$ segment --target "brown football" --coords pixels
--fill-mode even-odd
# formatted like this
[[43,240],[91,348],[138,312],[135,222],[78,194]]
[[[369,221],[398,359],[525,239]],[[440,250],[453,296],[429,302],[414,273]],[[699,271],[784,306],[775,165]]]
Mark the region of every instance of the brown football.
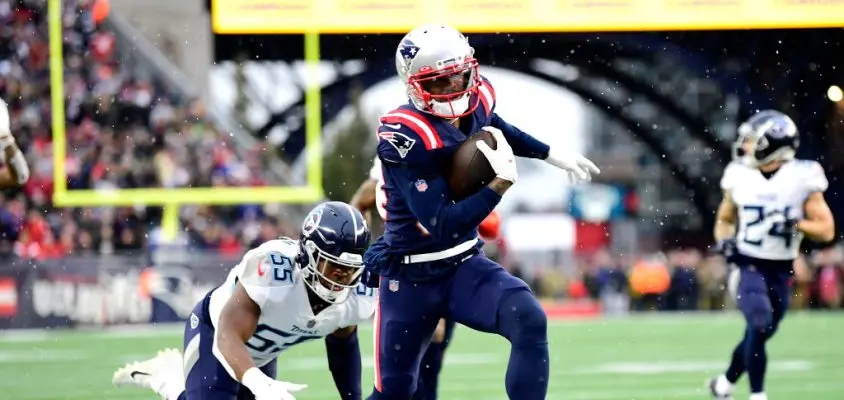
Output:
[[475,193],[494,179],[496,175],[488,160],[481,151],[477,149],[475,142],[482,140],[488,144],[492,149],[496,149],[496,141],[488,131],[481,131],[472,135],[459,146],[452,156],[451,167],[448,173],[448,180],[453,200],[461,200]]

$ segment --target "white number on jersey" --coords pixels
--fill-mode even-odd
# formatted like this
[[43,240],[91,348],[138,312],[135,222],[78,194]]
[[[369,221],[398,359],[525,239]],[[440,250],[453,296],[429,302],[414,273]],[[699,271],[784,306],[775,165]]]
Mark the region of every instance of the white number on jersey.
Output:
[[779,171],[769,178],[765,178],[757,169],[748,167],[738,163],[732,163],[725,169],[721,184],[722,189],[730,195],[738,211],[737,242],[739,252],[750,257],[772,260],[787,260],[797,258],[803,235],[784,232],[783,219],[802,219],[804,214],[804,204],[810,193],[826,191],[828,183],[820,165],[813,161],[793,160],[782,165]]
[[317,315],[313,314],[301,272],[293,263],[298,251],[298,242],[288,239],[281,239],[267,242],[247,253],[242,260],[230,273],[227,281],[212,293],[209,311],[214,327],[218,325],[220,313],[238,283],[242,285],[251,299],[258,305],[261,311],[254,335],[245,343],[257,366],[262,366],[276,358],[280,353],[297,344],[324,337],[338,329],[358,324],[371,318],[375,309],[377,291],[360,284],[344,302],[331,305]]

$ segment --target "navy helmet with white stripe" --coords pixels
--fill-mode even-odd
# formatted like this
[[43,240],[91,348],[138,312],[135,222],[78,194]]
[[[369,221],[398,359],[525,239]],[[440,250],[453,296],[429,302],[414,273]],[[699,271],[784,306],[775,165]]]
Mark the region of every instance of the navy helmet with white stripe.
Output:
[[304,272],[304,282],[317,296],[330,303],[336,303],[344,301],[358,282],[363,271],[363,255],[369,243],[370,231],[360,211],[346,203],[333,201],[320,204],[311,210],[303,223],[299,241],[299,251],[297,262]]

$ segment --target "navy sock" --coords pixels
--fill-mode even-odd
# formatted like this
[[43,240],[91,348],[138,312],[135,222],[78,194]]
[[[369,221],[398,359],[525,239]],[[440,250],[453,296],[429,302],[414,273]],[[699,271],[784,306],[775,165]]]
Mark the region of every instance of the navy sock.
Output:
[[745,345],[745,363],[749,380],[751,393],[759,393],[763,392],[767,361],[767,356],[765,347],[768,336],[765,332],[749,327],[746,334]]
[[519,290],[508,295],[501,304],[498,313],[498,326],[500,334],[509,340],[511,344],[511,352],[506,375],[506,390],[510,399],[531,400],[545,400],[547,391],[550,363],[547,336],[547,318],[543,310],[533,295],[527,290]]
[[419,382],[414,400],[436,400],[437,396],[438,382],[439,374],[441,370],[444,353],[446,347],[445,343],[435,343],[431,342],[423,357],[420,367],[419,376]]
[[732,354],[731,362],[725,374],[726,379],[730,382],[734,384],[738,381],[741,376],[745,371],[745,349],[746,335],[739,344],[735,348]]
[[185,393],[184,391],[180,393],[177,399],[178,400],[185,400],[187,399],[186,395],[186,391]]
[[361,359],[357,331],[346,337],[337,337],[333,335],[326,336],[325,341],[328,358],[329,368],[333,377],[341,399],[346,400],[360,400],[362,395],[361,382]]

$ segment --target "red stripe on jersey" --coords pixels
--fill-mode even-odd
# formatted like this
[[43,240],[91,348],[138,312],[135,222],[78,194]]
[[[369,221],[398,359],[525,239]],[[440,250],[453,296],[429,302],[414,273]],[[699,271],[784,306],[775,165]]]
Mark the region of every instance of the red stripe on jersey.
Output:
[[381,117],[380,121],[383,124],[398,123],[404,125],[415,132],[422,140],[427,150],[442,148],[442,142],[438,133],[425,117],[409,110],[401,109],[397,109]]
[[375,355],[374,360],[375,388],[378,392],[382,392],[382,383],[380,367],[380,336],[381,332],[380,319],[380,298],[377,302],[376,307],[373,325],[374,327],[374,351]]
[[486,82],[479,86],[478,95],[480,99],[484,106],[486,112],[486,116],[489,117],[495,104],[495,98],[491,86]]
[[484,86],[488,88],[490,93],[491,94],[493,103],[497,100],[495,91],[493,87],[489,82],[490,81],[485,81]]

